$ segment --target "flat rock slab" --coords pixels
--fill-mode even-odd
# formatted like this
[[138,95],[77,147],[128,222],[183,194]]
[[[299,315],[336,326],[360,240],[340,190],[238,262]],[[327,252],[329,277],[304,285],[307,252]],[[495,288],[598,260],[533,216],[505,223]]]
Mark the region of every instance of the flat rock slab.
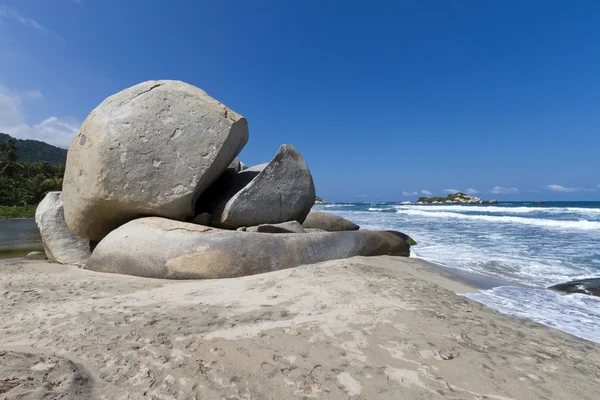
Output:
[[245,119],[198,88],[180,81],[161,80],[145,82],[126,89],[104,100],[85,120],[80,131],[69,146],[63,188],[63,198],[67,224],[71,230],[80,236],[99,241],[112,230],[132,219],[144,216],[160,216],[184,221],[194,215],[195,202],[201,194],[225,171],[248,141],[248,127]]
[[397,234],[389,232],[360,231],[325,233],[291,233],[283,235],[223,230],[150,216],[132,221],[111,232],[99,243],[86,266],[89,270],[158,278],[181,279],[208,279],[237,277],[273,271],[335,259],[347,258],[359,255],[367,256],[386,255],[409,256],[409,245]]

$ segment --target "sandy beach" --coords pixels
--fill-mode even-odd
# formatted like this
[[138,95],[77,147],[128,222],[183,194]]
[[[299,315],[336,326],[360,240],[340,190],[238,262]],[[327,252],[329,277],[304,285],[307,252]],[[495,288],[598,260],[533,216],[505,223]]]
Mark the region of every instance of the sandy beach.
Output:
[[389,257],[359,257],[235,279],[196,281],[170,281],[92,272],[64,265],[18,259],[0,261],[1,306],[0,327],[0,398],[127,399],[304,399],[596,399],[600,388],[600,346],[535,323],[504,315],[458,295],[477,288],[417,259]]

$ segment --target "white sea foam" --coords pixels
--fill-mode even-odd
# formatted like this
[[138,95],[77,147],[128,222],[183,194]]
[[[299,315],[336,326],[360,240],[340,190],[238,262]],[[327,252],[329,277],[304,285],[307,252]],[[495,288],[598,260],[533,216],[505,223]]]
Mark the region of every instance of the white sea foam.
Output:
[[492,213],[520,214],[539,213],[564,214],[572,213],[577,214],[586,215],[600,216],[600,208],[568,207],[564,208],[556,207],[513,207],[491,206],[463,205],[395,205],[394,207],[399,210],[404,209],[417,209],[429,211],[446,211],[469,212]]
[[572,294],[568,295],[550,290],[507,286],[502,286],[472,294],[465,294],[464,296],[504,312],[529,319],[591,341],[600,342],[600,302],[600,298],[578,294]]
[[503,287],[473,295],[476,300],[501,311],[538,321],[578,336],[600,342],[600,300],[582,295],[565,295],[544,289],[551,285],[600,274],[600,209],[577,207],[566,208],[552,207],[535,207],[520,203],[513,207],[493,206],[433,205],[432,206],[363,204],[350,208],[326,209],[360,225],[362,229],[398,230],[408,234],[420,244],[411,248],[411,256],[416,256],[447,267],[499,280],[508,284],[524,286],[508,288]]
[[416,216],[422,216],[432,218],[446,218],[461,219],[475,221],[483,221],[492,223],[519,224],[543,227],[570,229],[593,230],[600,230],[600,221],[590,221],[582,219],[578,221],[555,220],[506,216],[473,215],[442,211],[436,212],[410,209],[406,210],[400,209],[396,211],[399,213]]

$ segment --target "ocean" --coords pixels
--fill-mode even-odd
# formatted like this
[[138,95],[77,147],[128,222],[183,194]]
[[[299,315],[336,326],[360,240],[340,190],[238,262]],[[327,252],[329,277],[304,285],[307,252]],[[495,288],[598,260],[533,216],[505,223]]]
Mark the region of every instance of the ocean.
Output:
[[20,257],[32,251],[43,251],[43,247],[38,229],[33,219],[0,219],[0,258],[7,258]]
[[600,342],[600,298],[579,294],[565,294],[546,289],[551,285],[581,278],[600,277],[600,202],[547,202],[539,206],[531,202],[508,202],[495,205],[407,205],[372,202],[368,203],[343,203],[319,205],[314,208],[337,214],[360,225],[361,229],[398,230],[411,236],[419,245],[412,247],[412,255],[453,270],[460,274],[478,277],[480,281],[492,282],[488,288],[475,294],[463,295],[505,313],[524,317],[591,341]]

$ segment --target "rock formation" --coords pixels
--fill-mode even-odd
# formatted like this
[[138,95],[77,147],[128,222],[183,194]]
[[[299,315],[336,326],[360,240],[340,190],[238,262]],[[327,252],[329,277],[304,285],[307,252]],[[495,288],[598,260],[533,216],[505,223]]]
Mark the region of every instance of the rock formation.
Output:
[[53,261],[74,264],[86,264],[86,269],[158,278],[231,278],[353,256],[394,255],[408,256],[413,240],[400,232],[360,231],[356,224],[332,214],[311,210],[316,200],[313,178],[303,157],[292,145],[284,144],[270,162],[248,167],[236,158],[248,140],[247,120],[195,87],[179,81],[148,81],[124,90],[108,98],[89,114],[69,148],[62,195],[64,211],[60,192],[52,193],[39,205],[36,216],[48,258]]
[[205,279],[230,278],[278,270],[335,259],[346,258],[359,255],[366,256],[384,255],[409,256],[409,247],[401,237],[391,232],[357,231],[344,232],[271,234],[223,230],[161,218],[149,217],[134,220],[113,231],[102,240],[96,248],[86,267],[94,271],[118,273],[155,278],[186,279]]
[[222,174],[248,141],[248,130],[246,120],[198,88],[179,81],[148,81],[124,90],[106,99],[88,116],[69,148],[63,187],[64,208],[67,224],[72,231],[80,236],[94,240],[100,240],[113,229],[134,218],[151,215],[183,220],[193,216],[196,199]]
[[[213,216],[212,225],[217,227],[233,229],[243,226],[253,226],[267,223],[274,224],[294,220],[302,223],[313,205],[315,200],[315,190],[313,180],[307,165],[298,151],[292,145],[283,145],[270,163],[263,167],[263,165],[249,168],[239,173],[231,186],[232,190],[220,199],[213,210],[209,211]],[[250,182],[246,184],[247,179],[256,174]],[[240,191],[234,191],[239,187]]]
[[296,221],[289,221],[284,223],[274,224],[262,224],[258,226],[252,227],[247,227],[246,231],[250,232],[273,233],[305,233],[305,231],[301,224]]
[[78,237],[74,233],[70,231],[65,222],[61,192],[49,192],[38,206],[35,215],[35,220],[40,232],[47,259],[51,261],[66,264],[82,265],[86,263],[91,254],[89,240]]
[[315,210],[311,210],[302,224],[304,228],[313,229],[322,229],[326,231],[343,231],[358,230],[359,226],[345,219],[334,214]]

